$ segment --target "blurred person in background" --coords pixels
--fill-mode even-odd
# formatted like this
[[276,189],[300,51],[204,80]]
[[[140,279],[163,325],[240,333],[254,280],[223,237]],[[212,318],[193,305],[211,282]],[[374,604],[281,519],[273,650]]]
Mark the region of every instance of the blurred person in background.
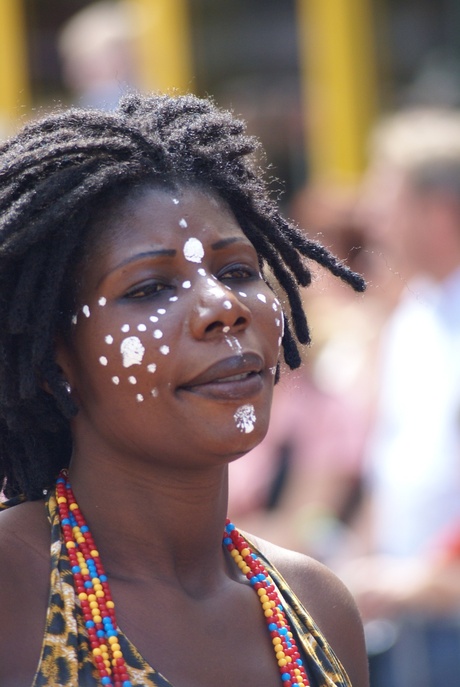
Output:
[[373,687],[428,687],[457,684],[460,671],[460,346],[460,113],[450,110],[412,109],[393,115],[375,129],[370,166],[365,178],[359,215],[377,252],[381,250],[400,290],[398,302],[387,323],[382,337],[379,397],[366,470],[368,507],[362,517],[368,528],[367,555],[353,561],[342,570],[342,577],[353,591],[366,624],[368,648],[371,658],[371,683]]
[[82,107],[94,107],[105,110],[111,110],[115,108],[121,96],[129,89],[137,86],[134,45],[136,36],[135,21],[132,8],[128,3],[121,1],[102,0],[89,5],[72,16],[62,28],[58,40],[58,49],[61,60],[63,81],[68,89],[75,104]]

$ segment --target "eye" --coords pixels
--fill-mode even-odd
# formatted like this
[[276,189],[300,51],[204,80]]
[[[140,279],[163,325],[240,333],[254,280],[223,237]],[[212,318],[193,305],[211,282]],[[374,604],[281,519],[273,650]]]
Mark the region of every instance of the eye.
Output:
[[235,264],[225,268],[217,276],[218,279],[222,281],[229,280],[240,280],[259,279],[259,271],[247,265],[241,264]]
[[128,299],[146,299],[160,294],[165,291],[173,288],[172,286],[161,282],[151,280],[137,285],[131,288],[124,294],[123,298]]

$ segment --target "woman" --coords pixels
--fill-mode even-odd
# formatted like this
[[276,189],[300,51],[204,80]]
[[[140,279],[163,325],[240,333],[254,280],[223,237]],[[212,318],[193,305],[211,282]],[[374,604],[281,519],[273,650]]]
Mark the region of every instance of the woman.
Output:
[[[75,685],[215,686],[345,685],[366,686],[367,677],[360,621],[349,595],[331,573],[312,560],[260,541],[248,543],[226,519],[228,463],[253,448],[267,431],[273,385],[278,373],[281,344],[289,367],[300,363],[297,343],[310,340],[296,283],[307,285],[311,277],[302,256],[311,257],[360,290],[363,281],[279,216],[250,157],[256,148],[240,123],[208,101],[189,96],[177,98],[128,96],[114,114],[72,109],[28,125],[0,151],[1,207],[0,290],[1,427],[0,472],[9,501],[0,518],[0,684],[4,687]],[[287,295],[289,312],[283,329],[282,307],[274,292],[280,287]]]

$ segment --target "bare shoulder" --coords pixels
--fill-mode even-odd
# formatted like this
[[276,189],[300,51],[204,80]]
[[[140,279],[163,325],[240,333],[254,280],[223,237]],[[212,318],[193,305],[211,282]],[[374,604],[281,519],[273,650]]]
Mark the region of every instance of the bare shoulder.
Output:
[[[17,655],[23,656],[23,667],[30,684],[37,664],[44,629],[49,589],[50,553],[50,531],[43,501],[21,504],[0,512],[0,685],[9,684],[11,670],[18,671]],[[24,628],[27,628],[27,640],[24,644]]]
[[259,538],[251,537],[260,550],[283,576],[290,587],[305,607],[329,642],[347,672],[354,687],[368,687],[369,683],[367,658],[365,648],[362,624],[357,607],[350,592],[334,573],[322,564],[308,556],[282,548]]

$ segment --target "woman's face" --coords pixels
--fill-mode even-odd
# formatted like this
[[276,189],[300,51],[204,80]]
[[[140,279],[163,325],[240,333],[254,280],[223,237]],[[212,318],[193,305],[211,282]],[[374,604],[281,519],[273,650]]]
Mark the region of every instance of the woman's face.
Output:
[[192,188],[177,193],[149,188],[112,209],[97,227],[98,241],[83,269],[77,309],[73,317],[70,341],[58,345],[57,359],[69,383],[79,411],[73,423],[76,451],[89,446],[94,450],[183,466],[237,457],[259,443],[267,431],[276,364],[278,360],[283,325],[280,304],[260,276],[257,254],[222,199]]

